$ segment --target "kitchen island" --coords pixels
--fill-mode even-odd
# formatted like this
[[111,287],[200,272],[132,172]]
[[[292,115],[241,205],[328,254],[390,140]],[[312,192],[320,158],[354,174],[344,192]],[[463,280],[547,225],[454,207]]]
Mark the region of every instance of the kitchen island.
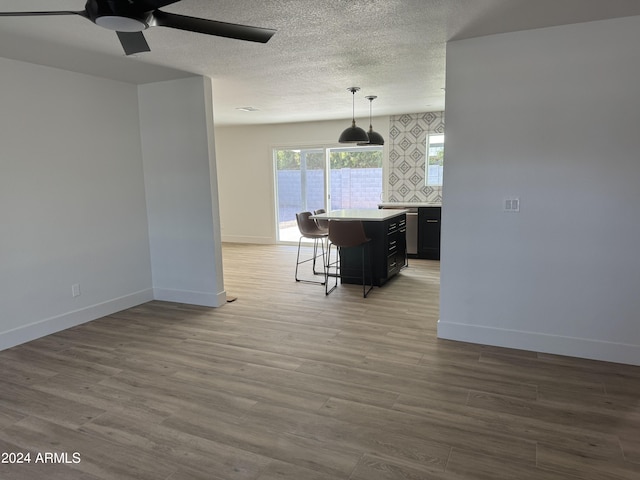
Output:
[[[367,237],[371,239],[371,255],[373,278],[373,285],[381,286],[400,271],[406,264],[406,210],[368,209],[344,209],[342,210],[335,210],[322,214],[314,215],[310,218],[334,221],[358,220],[363,222],[364,229]],[[360,251],[356,248],[343,248],[341,256],[341,269],[344,275],[342,279],[343,283],[362,284],[362,268]],[[367,284],[371,279],[367,278]]]
[[438,260],[440,259],[441,215],[441,204],[425,202],[423,203],[411,202],[387,202],[378,204],[380,209],[403,209],[407,210],[407,253],[409,258],[416,258]]

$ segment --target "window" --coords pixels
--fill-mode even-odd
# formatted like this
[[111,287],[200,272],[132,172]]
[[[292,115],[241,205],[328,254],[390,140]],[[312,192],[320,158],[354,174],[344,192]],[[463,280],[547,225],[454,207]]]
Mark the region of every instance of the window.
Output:
[[376,208],[382,197],[383,182],[382,173],[382,147],[354,146],[334,148],[328,147],[274,149],[273,154],[275,167],[277,240],[281,242],[298,241],[299,237],[295,214],[302,211],[313,211],[319,209],[331,210],[351,208]]
[[442,186],[443,172],[444,148],[444,134],[431,134],[427,136],[427,144],[426,146],[427,156],[425,164],[425,182],[427,186]]
[[329,159],[329,193],[328,200],[329,210],[365,208],[377,208],[382,198],[382,147],[342,147],[328,149]]

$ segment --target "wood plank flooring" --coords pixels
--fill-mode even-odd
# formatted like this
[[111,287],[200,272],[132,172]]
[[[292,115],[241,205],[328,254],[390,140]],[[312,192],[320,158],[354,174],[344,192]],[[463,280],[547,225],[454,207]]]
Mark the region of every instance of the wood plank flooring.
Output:
[[[536,353],[437,340],[439,262],[415,260],[385,287],[375,289],[363,300],[359,286],[344,285],[325,298],[322,286],[294,282],[295,247],[226,244],[223,249],[226,291],[239,299],[218,309],[153,302],[4,351],[0,353],[0,452],[31,452],[31,464],[0,464],[0,480],[289,480],[530,480],[627,480],[640,478],[640,368]],[[38,453],[68,453],[68,463],[34,462]],[[73,463],[73,452],[80,454],[80,463]]]

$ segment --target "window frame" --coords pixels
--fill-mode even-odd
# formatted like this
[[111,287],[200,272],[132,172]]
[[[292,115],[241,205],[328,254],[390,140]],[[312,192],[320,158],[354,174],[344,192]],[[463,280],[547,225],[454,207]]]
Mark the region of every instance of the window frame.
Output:
[[[425,148],[425,186],[434,187],[441,187],[443,182],[444,155],[445,147],[445,133],[429,133],[426,135]],[[437,169],[438,173],[434,175],[434,174],[430,172],[430,167]],[[438,149],[438,156],[432,155],[432,149]],[[433,158],[437,158],[436,162],[432,162]],[[435,181],[431,179],[435,177]],[[432,137],[434,141],[432,143]]]

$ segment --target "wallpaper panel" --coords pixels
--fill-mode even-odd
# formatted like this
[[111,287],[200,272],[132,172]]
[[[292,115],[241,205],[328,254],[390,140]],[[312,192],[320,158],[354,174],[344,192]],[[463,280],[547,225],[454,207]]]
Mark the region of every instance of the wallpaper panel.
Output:
[[442,187],[425,187],[426,136],[431,133],[444,133],[444,111],[390,116],[389,145],[389,155],[388,202],[435,202],[440,203],[442,199]]

